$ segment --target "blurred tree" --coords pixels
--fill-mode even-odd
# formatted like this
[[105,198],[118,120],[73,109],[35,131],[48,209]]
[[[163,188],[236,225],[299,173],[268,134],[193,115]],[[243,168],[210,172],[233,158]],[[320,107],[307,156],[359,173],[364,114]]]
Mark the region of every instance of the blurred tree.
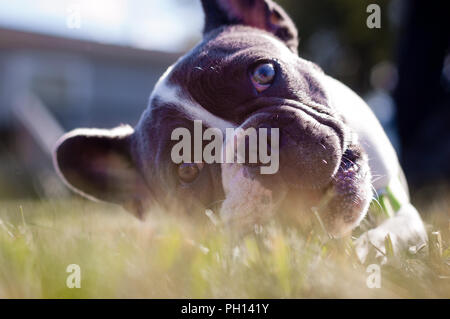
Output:
[[[394,39],[393,29],[389,22],[391,3],[397,1],[381,0],[290,0],[277,0],[286,10],[295,22],[298,28],[301,40],[299,50],[301,56],[319,64],[326,72],[342,81],[360,93],[364,93],[370,89],[370,75],[371,67],[382,61],[390,59],[392,55],[392,44]],[[371,14],[367,12],[367,7],[374,3],[381,7],[381,29],[369,29],[366,24],[367,17]]]

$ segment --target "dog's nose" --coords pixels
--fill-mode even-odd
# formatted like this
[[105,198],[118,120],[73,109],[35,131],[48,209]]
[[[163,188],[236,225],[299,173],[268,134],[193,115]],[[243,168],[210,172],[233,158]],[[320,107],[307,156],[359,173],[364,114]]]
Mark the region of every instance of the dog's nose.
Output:
[[[278,174],[281,174],[286,183],[299,188],[320,188],[326,186],[331,180],[337,171],[341,161],[342,155],[342,142],[343,134],[341,129],[327,122],[306,113],[300,110],[289,110],[291,111],[279,112],[270,114],[266,113],[255,116],[252,120],[247,122],[257,129],[264,128],[270,129],[279,128],[279,169]],[[275,142],[269,138],[269,149],[277,146]]]

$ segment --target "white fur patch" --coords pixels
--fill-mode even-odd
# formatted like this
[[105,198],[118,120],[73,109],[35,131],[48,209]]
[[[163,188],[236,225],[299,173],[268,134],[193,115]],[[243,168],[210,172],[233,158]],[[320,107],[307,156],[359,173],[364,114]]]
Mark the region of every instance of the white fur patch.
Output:
[[123,125],[110,129],[86,128],[81,128],[75,129],[63,135],[58,141],[55,145],[59,145],[63,141],[71,137],[78,136],[78,135],[87,136],[113,137],[123,137],[131,134],[135,131],[131,126],[127,125]]
[[276,205],[274,200],[272,191],[264,186],[256,179],[246,176],[245,171],[245,166],[241,164],[228,164],[226,163],[221,165],[222,178],[222,182],[225,193],[225,198],[220,211],[220,217],[225,224],[241,227],[251,227],[258,224],[261,224],[266,221],[271,217],[275,210]]

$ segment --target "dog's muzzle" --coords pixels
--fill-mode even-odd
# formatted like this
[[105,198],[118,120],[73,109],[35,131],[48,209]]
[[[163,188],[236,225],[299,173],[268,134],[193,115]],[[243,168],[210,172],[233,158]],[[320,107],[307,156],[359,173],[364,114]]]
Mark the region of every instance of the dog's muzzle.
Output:
[[[279,128],[279,156],[280,160],[279,173],[287,184],[297,188],[316,189],[325,187],[336,173],[341,162],[344,131],[338,121],[326,117],[322,118],[288,106],[267,108],[252,115],[241,126],[244,130],[250,127],[258,129],[267,128],[269,132],[271,128]],[[275,145],[268,145],[269,150]],[[270,134],[268,143],[271,144]]]

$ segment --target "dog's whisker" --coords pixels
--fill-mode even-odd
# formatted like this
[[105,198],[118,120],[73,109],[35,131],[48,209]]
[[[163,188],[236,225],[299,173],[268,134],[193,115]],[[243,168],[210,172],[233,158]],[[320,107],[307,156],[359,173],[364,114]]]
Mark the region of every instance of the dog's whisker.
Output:
[[379,195],[376,189],[373,185],[372,183],[370,184],[372,189],[375,194],[375,199],[379,197]]
[[374,176],[372,174],[372,180],[371,182],[373,183],[385,177],[386,177],[386,175],[382,175]]
[[378,198],[374,197],[373,196],[372,201],[376,203],[380,209],[383,209],[380,202],[379,202]]

